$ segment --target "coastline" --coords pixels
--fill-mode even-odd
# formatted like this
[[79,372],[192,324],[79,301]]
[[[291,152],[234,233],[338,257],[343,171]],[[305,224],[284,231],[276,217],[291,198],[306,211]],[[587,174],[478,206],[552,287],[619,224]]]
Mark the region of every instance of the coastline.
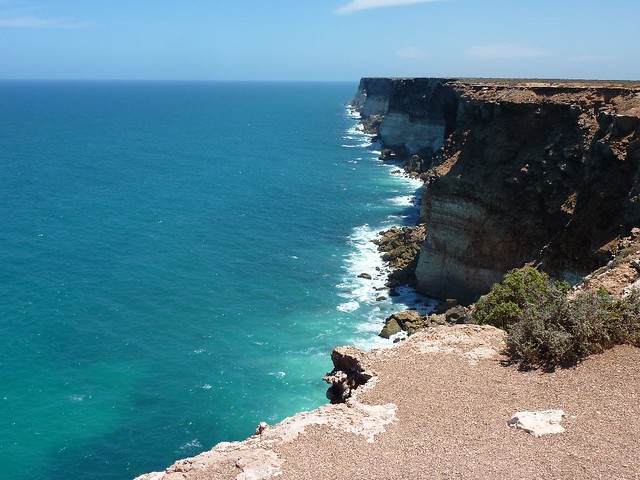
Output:
[[[360,348],[367,350],[379,348],[385,349],[395,346],[394,342],[406,338],[405,333],[401,332],[390,339],[379,336],[387,318],[396,312],[411,309],[426,313],[434,308],[436,302],[420,294],[408,283],[395,281],[393,285],[389,286],[391,278],[396,270],[388,261],[383,260],[384,252],[379,249],[379,241],[388,229],[410,227],[419,219],[420,201],[424,181],[407,171],[400,162],[382,158],[382,146],[374,134],[366,133],[360,113],[352,104],[347,104],[348,115],[354,122],[353,126],[346,132],[343,141],[350,140],[351,144],[342,144],[343,148],[352,148],[358,151],[355,161],[367,161],[376,163],[383,169],[390,179],[399,180],[410,187],[411,195],[406,193],[387,199],[399,208],[398,213],[388,217],[385,226],[376,226],[367,224],[355,226],[347,241],[352,250],[345,260],[344,268],[350,280],[337,285],[338,295],[345,300],[337,306],[337,310],[345,312],[361,309],[366,320],[356,325],[360,338],[364,332],[368,339],[355,342]],[[310,412],[304,412],[285,419],[276,425],[297,425],[299,415],[302,422],[311,424],[316,421],[324,424],[326,420],[316,420],[324,417],[328,404]],[[211,451],[227,451],[227,441],[214,446]],[[244,442],[231,442],[231,445],[244,445]],[[157,478],[143,475],[135,478]],[[205,451],[202,455],[209,457]],[[369,274],[371,278],[365,278]]]
[[[576,478],[637,478],[640,473],[634,454],[640,447],[635,419],[640,416],[640,405],[627,400],[640,396],[640,377],[634,366],[640,359],[640,350],[622,345],[587,359],[573,369],[559,370],[553,373],[521,372],[504,357],[504,332],[492,327],[472,325],[440,325],[417,331],[403,341],[366,352],[354,347],[335,348],[332,358],[335,368],[325,379],[332,384],[334,403],[290,417],[275,425],[259,424],[255,435],[242,442],[221,443],[208,452],[177,462],[165,471],[142,475],[137,480],[187,480],[218,478],[355,478],[531,478],[535,477]],[[378,152],[383,159],[410,161],[411,167],[429,180],[448,174],[453,165],[445,163],[448,145],[433,143],[434,135],[424,137],[428,143],[420,148],[414,135],[412,146],[383,144]],[[565,433],[539,439],[506,426],[515,411],[562,409]],[[530,102],[530,88],[559,89],[560,105],[582,85],[527,84],[521,91],[509,82],[481,83],[472,85],[473,102],[493,104],[495,94],[516,96],[504,102]],[[368,116],[386,115],[389,104],[375,99]],[[448,132],[447,120],[430,119],[439,135]],[[407,129],[407,121],[392,111],[395,130]],[[363,128],[370,136],[381,128],[381,117]],[[436,154],[436,171],[427,170],[425,158]],[[377,280],[391,274],[391,268],[376,272]],[[425,123],[416,122],[408,129],[425,128]],[[613,122],[620,122],[627,121],[612,115]],[[418,145],[418,159],[411,156]],[[370,458],[385,459],[372,464]],[[628,276],[635,281],[637,272]],[[487,94],[485,88],[497,88]]]
[[[34,341],[32,350],[15,341],[7,352],[5,408],[15,422],[5,425],[3,478],[43,477],[60,478],[71,470],[84,477],[132,476],[166,467],[178,458],[189,457],[222,441],[245,439],[262,419],[272,424],[299,411],[312,409],[326,402],[322,376],[331,369],[330,351],[337,345],[375,341],[384,314],[375,316],[376,328],[358,330],[355,326],[369,321],[365,304],[357,312],[340,313],[337,285],[345,279],[344,260],[354,249],[346,243],[355,226],[368,222],[374,231],[404,209],[391,200],[414,191],[361,148],[341,148],[341,138],[356,122],[344,110],[358,83],[339,84],[210,85],[194,88],[188,85],[144,85],[50,84],[33,97],[27,85],[13,87],[12,104],[24,119],[9,130],[7,156],[16,165],[7,172],[7,208],[13,212],[15,230],[8,233],[8,272],[17,297],[25,301],[36,284],[35,303],[24,312],[17,308],[6,318],[12,338]],[[105,115],[85,125],[81,112],[105,107]],[[44,168],[33,170],[32,182],[24,182],[20,170],[29,166],[34,158]],[[39,141],[29,145],[18,140],[29,131]],[[69,139],[60,134],[73,126],[80,134]],[[35,460],[13,466],[9,459],[28,457]],[[157,111],[167,112],[163,122],[155,122]],[[123,434],[128,451],[121,451]],[[204,133],[194,143],[194,132]]]
[[379,243],[385,232],[391,229],[412,226],[418,221],[420,210],[420,202],[424,181],[405,170],[402,163],[381,159],[383,146],[373,133],[366,133],[360,113],[352,104],[347,104],[348,116],[356,122],[347,132],[348,138],[354,141],[356,145],[341,145],[346,148],[353,148],[357,153],[355,161],[366,161],[378,164],[393,181],[399,180],[409,187],[412,193],[406,193],[384,200],[398,206],[398,213],[387,217],[384,225],[375,225],[363,224],[354,227],[347,240],[353,251],[345,258],[344,268],[347,280],[337,286],[338,296],[345,300],[336,308],[343,312],[355,312],[361,309],[366,319],[357,325],[359,331],[367,334],[369,340],[353,342],[358,346],[367,349],[390,346],[395,338],[404,338],[401,334],[390,340],[378,336],[384,325],[385,319],[398,311],[414,309],[424,313],[432,310],[436,302],[424,296],[406,282],[390,282],[396,268],[388,261],[384,259],[385,252],[380,250]]

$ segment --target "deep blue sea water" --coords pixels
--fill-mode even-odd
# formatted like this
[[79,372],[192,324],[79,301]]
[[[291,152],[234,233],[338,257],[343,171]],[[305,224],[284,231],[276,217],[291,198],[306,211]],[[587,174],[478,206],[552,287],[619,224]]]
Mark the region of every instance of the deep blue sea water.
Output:
[[[298,411],[312,409],[326,402],[322,375],[331,369],[330,352],[334,346],[353,343],[367,348],[385,343],[376,337],[385,316],[411,297],[375,302],[384,279],[375,269],[384,267],[369,240],[384,226],[414,223],[411,199],[419,186],[378,162],[375,147],[356,128],[356,118],[345,106],[357,89],[356,83],[281,83],[3,82],[0,91],[0,479],[127,479],[148,471],[161,470],[179,458],[193,455],[223,440],[239,440],[253,433],[259,421],[275,422]],[[374,274],[374,281],[356,278],[362,271]]]

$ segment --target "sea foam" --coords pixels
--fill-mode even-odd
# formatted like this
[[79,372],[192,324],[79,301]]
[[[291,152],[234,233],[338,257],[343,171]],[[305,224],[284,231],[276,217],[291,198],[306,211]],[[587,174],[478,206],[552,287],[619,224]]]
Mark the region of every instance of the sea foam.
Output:
[[[387,215],[385,220],[377,225],[364,224],[354,227],[347,240],[351,251],[344,257],[342,281],[336,287],[338,297],[343,301],[336,306],[336,310],[352,316],[355,324],[355,336],[349,341],[363,348],[371,348],[391,345],[394,339],[382,339],[378,335],[384,323],[384,319],[394,312],[413,308],[424,314],[433,309],[434,301],[424,297],[408,286],[395,288],[392,296],[386,284],[392,269],[383,259],[374,241],[382,230],[395,226],[413,224],[419,213],[418,206],[423,182],[403,173],[398,176],[398,165],[382,162],[379,158],[382,147],[379,143],[372,142],[374,136],[365,134],[357,126],[349,129],[345,138],[351,142],[342,146],[349,148],[360,149],[362,153],[358,160],[376,162],[387,168],[390,176],[397,185],[389,191],[390,195],[385,201],[399,208],[398,212]],[[350,114],[351,118],[360,118]],[[413,210],[407,214],[407,209]]]

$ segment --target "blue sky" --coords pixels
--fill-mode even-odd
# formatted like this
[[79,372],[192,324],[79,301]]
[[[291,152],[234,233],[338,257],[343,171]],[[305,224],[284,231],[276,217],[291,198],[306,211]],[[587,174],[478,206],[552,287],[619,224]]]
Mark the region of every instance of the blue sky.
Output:
[[242,0],[0,0],[0,79],[154,79],[201,80],[356,80],[363,76],[453,76],[625,79],[640,80],[640,0]]

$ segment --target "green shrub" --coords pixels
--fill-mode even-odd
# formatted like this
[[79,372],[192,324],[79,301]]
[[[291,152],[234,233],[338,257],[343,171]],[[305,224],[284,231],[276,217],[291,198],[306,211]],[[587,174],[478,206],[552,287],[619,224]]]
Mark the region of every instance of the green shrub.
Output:
[[565,283],[551,282],[546,274],[531,268],[509,271],[502,283],[494,285],[489,293],[476,304],[474,315],[476,321],[493,325],[507,330],[507,352],[513,360],[520,362],[522,366],[534,366],[539,365],[549,367],[574,364],[590,354],[598,353],[617,344],[627,343],[640,346],[640,292],[635,291],[623,299],[617,299],[604,292],[579,294],[570,299],[567,294],[570,287]]
[[526,267],[522,269],[514,269],[507,273],[501,283],[494,284],[489,294],[479,300],[476,304],[474,315],[475,321],[480,324],[489,324],[504,329],[520,320],[524,308],[530,304],[543,304],[552,301],[556,297],[564,295],[569,287],[567,283],[552,283],[546,274],[534,268]]
[[508,329],[507,342],[507,350],[511,357],[519,361],[525,366],[540,364],[545,366],[562,365],[570,365],[593,353],[598,353],[614,345],[613,337],[608,327],[609,313],[606,307],[607,299],[593,294],[581,294],[570,300],[566,296],[556,298],[552,301],[540,304],[530,304],[524,309],[520,320]]
[[524,367],[538,364],[546,364],[561,363],[571,349],[571,335],[555,325],[548,323],[544,315],[535,315],[535,311],[524,319],[512,325],[508,332],[507,339],[507,352],[512,359],[519,361]]
[[613,340],[616,344],[626,343],[640,347],[640,290],[635,289],[626,298],[614,300],[608,308],[611,313],[607,326],[611,333]]

